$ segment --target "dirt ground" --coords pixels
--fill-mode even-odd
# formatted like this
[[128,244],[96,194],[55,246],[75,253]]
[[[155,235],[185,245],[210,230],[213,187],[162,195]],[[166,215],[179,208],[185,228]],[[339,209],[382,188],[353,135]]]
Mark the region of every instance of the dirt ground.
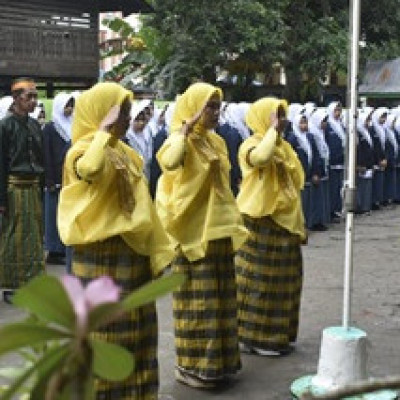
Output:
[[[317,371],[321,333],[324,328],[341,324],[343,296],[344,234],[344,222],[331,226],[327,232],[311,233],[307,247],[303,247],[304,265],[304,282],[302,302],[300,330],[296,351],[287,357],[276,358],[242,355],[243,369],[236,379],[228,386],[215,391],[203,391],[191,389],[176,382],[173,375],[174,357],[171,297],[167,296],[158,302],[160,331],[159,357],[160,367],[160,391],[162,399],[189,400],[217,399],[222,400],[287,400],[291,398],[289,389],[291,382],[301,376],[313,374]],[[366,331],[370,343],[368,365],[371,376],[400,375],[400,289],[400,207],[375,212],[371,215],[356,217],[354,251],[354,281],[352,299],[351,325]],[[0,302],[0,325],[20,318],[22,313],[12,307]],[[0,367],[14,363],[14,356],[0,359]],[[61,267],[49,266],[49,272],[59,275],[63,272]]]

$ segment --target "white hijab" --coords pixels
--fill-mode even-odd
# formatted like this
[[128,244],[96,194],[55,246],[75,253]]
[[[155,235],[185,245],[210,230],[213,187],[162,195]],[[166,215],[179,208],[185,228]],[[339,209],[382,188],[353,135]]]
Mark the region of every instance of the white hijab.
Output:
[[307,119],[310,120],[310,116],[317,110],[316,104],[312,102],[308,102],[304,104],[304,109],[303,114],[306,115]]
[[373,147],[373,144],[371,136],[369,132],[369,131],[365,125],[367,119],[371,114],[373,110],[363,110],[359,113],[357,121],[357,127],[358,131],[361,135],[368,143],[370,147]]
[[134,121],[140,113],[144,111],[146,107],[150,104],[150,100],[144,100],[137,102],[133,103],[130,114],[131,118],[131,123],[129,128],[127,131],[126,136],[128,140],[129,145],[138,151],[147,162],[152,156],[152,148],[151,144],[152,138],[151,131],[145,127],[144,127],[142,132],[135,132],[132,125]]
[[169,103],[167,108],[165,112],[165,119],[166,129],[168,134],[170,133],[170,129],[173,115],[174,113],[176,102],[173,102]]
[[292,124],[293,132],[297,139],[299,143],[301,148],[306,152],[308,160],[309,165],[311,165],[312,161],[312,149],[309,141],[306,134],[308,132],[302,132],[300,129],[299,125],[302,118],[307,118],[306,116],[301,114],[297,114],[293,119]]
[[309,130],[315,139],[316,145],[321,156],[325,160],[326,164],[328,163],[330,154],[329,152],[329,148],[325,140],[324,133],[321,127],[321,124],[328,115],[325,109],[320,108],[313,112],[309,120],[310,124],[309,125]]
[[335,119],[334,114],[335,110],[338,106],[342,106],[340,102],[331,102],[327,108],[328,117],[328,121],[333,130],[337,136],[341,139],[343,149],[346,145],[346,136],[344,128],[340,119]]
[[65,107],[70,100],[75,97],[71,94],[61,92],[55,96],[53,103],[52,118],[53,123],[55,128],[59,135],[65,142],[69,142],[71,139],[72,115],[68,116],[64,116],[64,111]]
[[6,116],[10,109],[14,101],[12,96],[5,96],[0,99],[0,119],[2,119]]
[[379,119],[381,118],[383,114],[387,114],[388,113],[388,109],[383,107],[380,107],[375,110],[372,115],[372,123],[381,143],[382,148],[385,149],[386,134],[385,129],[385,125],[379,123]]
[[247,139],[250,135],[250,132],[245,122],[245,116],[248,110],[250,105],[244,102],[239,103],[232,103],[228,104],[224,111],[224,119],[226,123],[237,129],[239,133],[243,140]]
[[396,132],[400,135],[400,114],[398,114],[396,119],[395,121],[394,128]]
[[[300,114],[304,113],[305,109],[305,108],[302,104],[298,103],[291,103],[289,106],[287,119],[292,123],[294,122],[294,118],[299,114]],[[308,119],[306,115],[307,121]]]
[[395,157],[397,158],[398,153],[399,149],[398,143],[396,137],[393,126],[395,122],[396,118],[396,116],[390,113],[389,112],[386,122],[385,126],[386,130],[387,138],[390,142],[392,145],[394,149]]

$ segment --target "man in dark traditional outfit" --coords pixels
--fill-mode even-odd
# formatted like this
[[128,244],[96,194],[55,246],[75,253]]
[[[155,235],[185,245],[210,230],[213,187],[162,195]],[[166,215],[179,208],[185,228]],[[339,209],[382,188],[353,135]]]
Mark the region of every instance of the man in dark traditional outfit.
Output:
[[13,82],[11,88],[14,104],[12,112],[0,122],[0,278],[0,287],[4,289],[3,294],[4,301],[10,303],[13,291],[44,271],[43,235],[42,216],[42,195],[41,184],[44,171],[43,164],[43,155],[42,134],[39,122],[28,116],[36,107],[38,95],[34,81],[28,78],[20,78]]

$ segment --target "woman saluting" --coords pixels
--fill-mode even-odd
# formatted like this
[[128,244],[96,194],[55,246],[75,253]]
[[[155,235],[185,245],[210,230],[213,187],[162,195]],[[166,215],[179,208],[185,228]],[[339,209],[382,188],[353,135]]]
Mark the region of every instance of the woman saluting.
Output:
[[284,129],[287,106],[285,101],[272,98],[263,98],[252,104],[246,116],[246,123],[253,133],[242,145],[239,151],[239,158],[243,179],[237,200],[239,208],[245,219],[246,226],[250,231],[250,236],[236,257],[236,267],[238,290],[238,306],[239,338],[242,350],[262,355],[284,355],[292,350],[288,343],[296,341],[302,281],[302,259],[300,244],[305,238],[304,220],[301,203],[301,190],[304,184],[304,173],[300,162],[291,145],[280,137]]
[[246,239],[247,233],[229,185],[229,164],[227,152],[223,139],[212,131],[218,123],[222,94],[220,89],[205,83],[196,83],[189,87],[177,100],[171,128],[171,134],[158,152],[157,157],[163,172],[158,184],[156,198],[157,210],[165,227],[180,252],[173,264],[174,271],[179,271],[187,275],[187,280],[173,296],[173,306],[175,327],[176,363],[176,379],[193,387],[212,387],[228,375],[236,372],[240,367],[237,336],[236,291],[233,255]]

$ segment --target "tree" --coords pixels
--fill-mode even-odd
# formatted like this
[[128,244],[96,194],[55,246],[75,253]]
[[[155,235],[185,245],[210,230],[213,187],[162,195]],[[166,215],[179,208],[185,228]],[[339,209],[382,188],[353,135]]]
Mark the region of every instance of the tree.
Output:
[[[192,7],[186,0],[156,0],[152,3],[156,13],[143,18],[143,27],[141,33],[144,40],[158,60],[152,76],[155,82],[161,77],[166,84],[167,93],[172,95],[183,90],[194,80],[201,79],[214,84],[216,80],[216,67],[226,68],[230,62],[239,60],[245,65],[249,66],[255,63],[261,67],[267,68],[281,56],[285,27],[281,16],[282,6],[280,1],[233,0],[229,1],[217,0],[213,1],[201,0],[195,2]],[[245,79],[243,80],[245,87],[255,73],[251,67],[244,71]]]
[[285,40],[285,52],[282,62],[285,69],[287,84],[285,90],[285,97],[292,101],[302,101],[312,98],[316,98],[322,85],[321,83],[330,72],[338,70],[347,70],[348,17],[347,2],[342,0],[332,1],[326,0],[321,2],[306,0],[296,0],[288,2],[284,12],[287,29]]
[[[251,100],[251,84],[257,71],[269,72],[274,64],[279,63],[285,68],[287,83],[284,94],[290,101],[303,101],[318,97],[328,74],[336,72],[346,73],[347,67],[349,36],[349,2],[345,0],[212,0],[189,1],[185,0],[151,0],[155,13],[141,17],[143,25],[140,34],[152,59],[143,70],[147,82],[163,92],[169,98],[182,91],[192,82],[200,79],[215,84],[217,71],[223,69],[230,71],[238,77],[237,82],[239,99]],[[400,34],[400,10],[397,0],[385,0],[385,6],[372,0],[362,0],[361,36],[365,43],[361,53],[361,66],[370,58],[379,59],[394,58],[400,55],[400,45],[397,39]]]

